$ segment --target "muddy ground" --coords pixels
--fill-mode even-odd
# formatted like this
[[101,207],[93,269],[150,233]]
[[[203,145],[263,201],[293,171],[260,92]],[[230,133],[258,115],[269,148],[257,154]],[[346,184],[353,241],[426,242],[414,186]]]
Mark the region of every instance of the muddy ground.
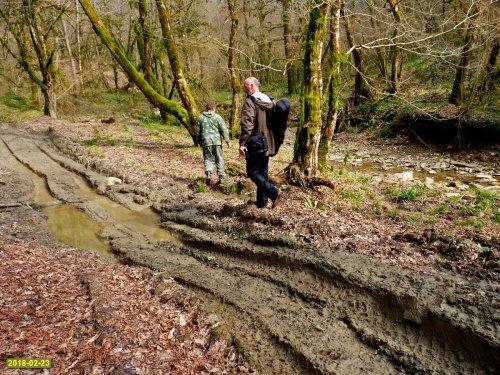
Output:
[[[224,194],[223,187],[203,188],[200,154],[178,139],[162,139],[155,143],[143,129],[128,130],[124,140],[107,141],[107,146],[99,148],[86,147],[82,140],[95,140],[98,123],[70,124],[42,119],[20,127],[0,126],[0,145],[1,191],[0,226],[3,241],[30,241],[49,246],[61,246],[45,226],[42,205],[72,204],[102,226],[98,234],[122,263],[146,267],[172,278],[203,296],[231,329],[233,339],[263,374],[494,374],[500,371],[500,336],[497,262],[488,268],[478,256],[444,267],[426,252],[416,249],[402,222],[386,220],[369,221],[357,210],[338,211],[304,208],[304,197],[313,193],[294,188],[287,190],[283,204],[274,210],[259,210],[251,204],[252,188],[243,176],[229,176],[229,183],[241,187],[240,194]],[[83,176],[93,189],[132,210],[139,211],[149,206],[161,215],[162,225],[175,239],[171,241],[157,240],[111,218],[99,204],[78,194],[74,176]],[[22,171],[25,166],[44,179],[53,201],[39,205],[26,191],[33,181]],[[475,241],[495,248],[498,243],[498,225],[494,225]],[[228,168],[241,171],[242,162],[228,157]],[[273,178],[280,183],[279,168],[283,160],[274,162]],[[122,179],[123,183],[108,187],[106,178],[112,176]],[[322,187],[316,190],[313,197],[323,197],[328,191]],[[100,134],[98,141],[107,139]]]

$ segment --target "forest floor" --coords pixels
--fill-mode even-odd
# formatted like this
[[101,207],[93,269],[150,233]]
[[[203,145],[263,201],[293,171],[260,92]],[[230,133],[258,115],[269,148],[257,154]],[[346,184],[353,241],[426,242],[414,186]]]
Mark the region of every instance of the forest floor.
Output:
[[[205,185],[201,149],[193,147],[183,130],[173,126],[145,125],[125,116],[117,119],[65,121],[39,118],[14,126],[1,125],[0,202],[1,257],[0,298],[1,361],[14,357],[46,357],[54,359],[53,373],[209,373],[241,373],[254,372],[285,374],[495,373],[499,368],[498,351],[500,347],[498,305],[500,231],[499,226],[498,185],[500,150],[496,145],[452,153],[401,137],[385,141],[360,134],[340,134],[332,144],[331,186],[298,187],[287,184],[283,172],[292,155],[293,130],[279,155],[270,161],[271,179],[285,192],[278,208],[259,209],[253,205],[254,187],[244,174],[244,161],[238,155],[236,142],[224,149],[228,176],[223,184]],[[72,204],[94,220],[104,222],[99,233],[122,264],[112,263],[97,256],[64,246],[49,232],[42,208],[64,202]],[[100,193],[135,211],[149,206],[161,215],[161,224],[174,240],[156,241],[104,217],[100,209],[76,195],[70,173],[82,176]],[[33,203],[33,183],[18,162],[45,179],[53,200],[42,204]],[[106,187],[105,180],[111,176],[123,180],[121,184]]]

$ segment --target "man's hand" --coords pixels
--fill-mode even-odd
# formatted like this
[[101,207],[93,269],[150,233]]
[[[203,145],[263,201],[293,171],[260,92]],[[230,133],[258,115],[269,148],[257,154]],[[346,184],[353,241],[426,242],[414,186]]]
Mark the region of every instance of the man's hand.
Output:
[[239,154],[244,157],[246,156],[245,150],[246,152],[246,147],[244,146],[240,146],[239,149]]

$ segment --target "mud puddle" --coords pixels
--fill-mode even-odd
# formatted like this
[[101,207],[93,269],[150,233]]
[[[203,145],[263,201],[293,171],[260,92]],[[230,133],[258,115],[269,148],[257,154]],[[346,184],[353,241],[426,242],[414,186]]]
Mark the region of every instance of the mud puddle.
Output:
[[[168,241],[179,244],[179,240],[160,226],[160,217],[148,207],[143,208],[139,211],[133,211],[97,193],[91,189],[83,178],[68,171],[55,164],[52,167],[60,173],[64,173],[69,180],[68,184],[74,194],[71,198],[72,203],[66,203],[54,197],[49,190],[47,178],[51,178],[45,172],[37,171],[45,177],[41,177],[31,169],[37,170],[37,163],[30,163],[29,158],[23,158],[23,152],[15,153],[16,143],[7,137],[4,141],[6,148],[2,154],[6,161],[19,172],[31,180],[34,188],[32,206],[40,207],[47,216],[47,225],[52,234],[61,242],[67,245],[90,251],[94,251],[108,260],[116,261],[116,255],[111,251],[109,241],[100,234],[106,223],[96,219],[96,216],[88,214],[89,208],[82,210],[79,206],[89,202],[97,204],[99,211],[104,210],[106,218],[114,223],[127,226],[157,241]],[[48,156],[40,151],[38,158],[44,159]],[[41,161],[47,164],[47,169],[53,161],[49,160]]]
[[76,184],[75,193],[78,195],[96,203],[100,206],[104,208],[112,220],[120,224],[132,226],[137,231],[159,241],[167,241],[176,244],[181,244],[178,239],[160,226],[160,216],[148,207],[141,208],[139,211],[133,211],[117,203],[102,195],[97,194],[92,188],[90,188],[84,179],[78,176],[73,176]]

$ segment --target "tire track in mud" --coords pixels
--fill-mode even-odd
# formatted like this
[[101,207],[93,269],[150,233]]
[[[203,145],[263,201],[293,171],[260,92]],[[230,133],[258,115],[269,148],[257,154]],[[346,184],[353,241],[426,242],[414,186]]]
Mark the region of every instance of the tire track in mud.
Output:
[[[320,331],[319,335],[326,335],[332,340],[316,349],[319,353],[326,348],[333,349],[340,346],[342,350],[350,346],[358,350],[358,343],[336,337],[338,333],[338,322],[344,322],[356,336],[356,340],[387,355],[393,363],[414,372],[457,373],[480,373],[481,362],[485,364],[484,373],[495,372],[498,364],[494,358],[498,350],[498,322],[488,314],[483,316],[477,312],[464,318],[466,312],[452,306],[453,302],[448,300],[450,295],[460,295],[475,291],[459,284],[454,280],[432,281],[431,277],[423,278],[365,257],[334,250],[308,249],[256,246],[242,239],[237,246],[219,233],[215,236],[199,230],[176,224],[169,224],[183,235],[184,241],[199,246],[190,248],[189,254],[201,260],[207,259],[217,267],[234,270],[258,277],[280,286],[291,295],[299,297],[303,305],[320,311],[321,317],[302,333]],[[484,319],[485,329],[468,332],[474,329],[474,319]],[[492,313],[498,309],[498,301],[492,296]],[[334,368],[331,373],[349,373]],[[328,363],[329,358],[320,358],[321,363]],[[447,288],[446,293],[440,293],[439,288]],[[287,327],[297,327],[293,321]],[[306,341],[306,348],[314,345]],[[371,369],[376,373],[387,373]],[[198,217],[197,226],[201,225]],[[488,345],[496,340],[496,344]]]
[[143,265],[165,273],[179,281],[221,301],[247,345],[247,350],[254,353],[264,373],[292,374],[494,374],[500,371],[500,357],[498,285],[486,286],[456,278],[415,274],[375,260],[339,249],[304,247],[286,241],[266,239],[253,233],[234,232],[194,207],[187,206],[178,213],[165,207],[163,214],[164,227],[178,234],[184,245],[180,247],[139,234],[132,228],[114,223],[100,207],[75,195],[74,180],[69,170],[84,176],[94,188],[106,178],[55,152],[43,139],[34,140],[16,135],[2,135],[3,141],[18,160],[46,179],[50,191],[56,198],[76,205],[90,215],[106,224],[101,235],[109,239],[113,250],[126,262]]

